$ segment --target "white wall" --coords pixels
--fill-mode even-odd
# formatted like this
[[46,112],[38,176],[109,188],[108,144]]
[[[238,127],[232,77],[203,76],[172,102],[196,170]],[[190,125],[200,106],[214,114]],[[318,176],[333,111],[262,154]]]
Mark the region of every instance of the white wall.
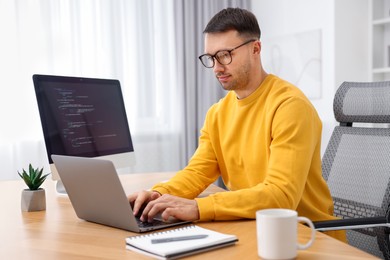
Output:
[[336,60],[335,65],[335,81],[338,86],[344,81],[366,81],[370,80],[370,66],[369,57],[370,53],[369,48],[369,29],[370,25],[369,16],[369,0],[341,0],[335,1],[335,37],[336,41],[335,56]]
[[305,32],[319,30],[321,34],[321,82],[319,95],[311,99],[323,122],[322,154],[324,152],[335,123],[333,112],[333,97],[339,85],[344,81],[365,81],[369,80],[368,55],[368,0],[272,0],[252,0],[252,10],[257,17],[262,31],[262,39],[263,45],[273,39]]

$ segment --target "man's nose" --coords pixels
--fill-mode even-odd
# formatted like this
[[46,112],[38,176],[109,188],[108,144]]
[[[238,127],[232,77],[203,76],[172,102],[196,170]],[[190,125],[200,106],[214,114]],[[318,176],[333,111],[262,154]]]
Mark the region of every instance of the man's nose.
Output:
[[214,65],[213,69],[214,73],[216,73],[224,71],[225,67],[224,69],[224,65],[220,64],[218,60],[216,59],[214,59]]

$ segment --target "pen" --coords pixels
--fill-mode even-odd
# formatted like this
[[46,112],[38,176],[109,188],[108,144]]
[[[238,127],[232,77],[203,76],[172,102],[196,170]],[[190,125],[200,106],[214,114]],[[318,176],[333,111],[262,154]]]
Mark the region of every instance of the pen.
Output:
[[151,242],[152,244],[161,243],[171,242],[180,241],[189,240],[200,239],[208,237],[208,235],[190,235],[192,236],[187,236],[173,237],[157,239],[152,239]]

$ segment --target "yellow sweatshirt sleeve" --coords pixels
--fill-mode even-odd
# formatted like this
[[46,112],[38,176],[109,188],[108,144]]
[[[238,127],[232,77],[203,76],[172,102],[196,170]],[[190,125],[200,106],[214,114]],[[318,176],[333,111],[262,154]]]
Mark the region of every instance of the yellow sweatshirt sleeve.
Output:
[[169,194],[191,199],[195,198],[220,176],[219,168],[218,164],[210,137],[207,131],[207,118],[205,124],[205,125],[202,129],[198,147],[188,164],[184,169],[180,171],[166,183],[160,183],[151,188],[163,194]]

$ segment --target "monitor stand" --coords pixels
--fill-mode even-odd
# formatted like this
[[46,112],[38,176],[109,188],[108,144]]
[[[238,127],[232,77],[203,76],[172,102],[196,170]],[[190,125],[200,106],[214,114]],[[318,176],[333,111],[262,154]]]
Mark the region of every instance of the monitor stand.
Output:
[[63,184],[61,180],[57,180],[56,185],[56,190],[58,194],[63,195],[67,195],[67,193]]

